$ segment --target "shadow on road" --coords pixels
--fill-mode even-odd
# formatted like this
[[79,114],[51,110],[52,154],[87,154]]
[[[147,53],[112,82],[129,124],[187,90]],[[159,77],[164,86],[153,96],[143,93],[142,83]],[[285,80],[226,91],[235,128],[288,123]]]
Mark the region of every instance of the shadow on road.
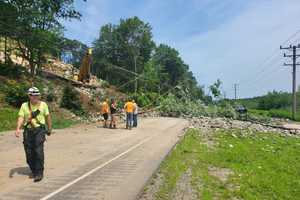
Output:
[[27,176],[31,176],[31,169],[30,171],[29,167],[16,167],[18,168],[14,168],[10,170],[9,175],[10,178],[13,178],[15,174]]

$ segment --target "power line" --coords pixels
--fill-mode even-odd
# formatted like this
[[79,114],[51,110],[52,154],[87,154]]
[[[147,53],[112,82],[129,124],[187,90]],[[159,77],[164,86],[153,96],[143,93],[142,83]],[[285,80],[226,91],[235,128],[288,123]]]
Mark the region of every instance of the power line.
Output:
[[[278,59],[274,60],[275,58],[273,55],[273,58],[269,61],[273,60],[271,63],[269,63],[267,67],[263,68],[263,71],[259,74],[253,79],[248,79],[252,81],[249,81],[240,85],[245,88],[259,89],[258,88],[259,85],[257,83],[263,78],[268,81],[271,76],[269,75],[272,75],[280,70],[281,69],[275,66],[277,66],[277,64],[281,63],[281,58],[279,56]],[[289,41],[299,33],[300,33],[300,30],[289,37],[290,38],[285,41],[286,42],[282,42],[285,43]],[[294,38],[293,43],[299,40],[300,40],[300,37],[299,37],[295,39]],[[275,67],[277,68],[271,69],[274,67]],[[280,61],[280,62],[276,62],[276,61]],[[278,53],[281,51],[277,50],[279,51]],[[264,78],[268,77],[267,78],[267,79]],[[280,55],[279,53],[278,55]],[[277,56],[276,57],[277,59]],[[273,71],[270,71],[271,70]]]
[[263,72],[259,74],[255,77],[251,79],[251,81],[250,82],[250,78],[248,82],[240,83],[241,86],[246,87],[250,86],[255,85],[261,80],[264,79],[272,74],[278,70],[278,67],[274,68],[273,66],[275,66],[279,65],[280,62],[281,64],[281,60],[280,58],[276,60],[274,60],[270,63],[269,64],[267,68],[265,68],[264,72]]
[[[282,69],[278,67],[274,69],[268,73],[264,76],[260,76],[260,77],[255,79],[251,84],[241,84],[240,87],[249,89],[254,89],[256,90],[263,85],[260,85],[263,83],[264,84],[268,79],[273,78],[272,74],[273,75],[281,70]],[[275,64],[273,65],[275,66],[280,66],[279,62]],[[264,82],[261,82],[262,81]]]
[[[273,50],[270,56],[269,56],[261,62],[262,63],[258,65],[258,69],[259,68],[263,67],[273,59],[277,55],[275,54],[279,54],[277,56],[281,55],[278,53],[280,52],[277,47],[276,49]],[[289,36],[286,40],[281,43],[281,45],[284,45],[292,39],[297,35],[300,33],[300,29],[298,29],[298,30]],[[256,77],[261,74],[265,72],[268,69],[266,68],[262,68],[257,74],[256,72]],[[245,79],[247,80],[238,81],[238,84],[244,84],[246,82],[252,81],[252,79]],[[299,37],[298,39],[300,39]]]

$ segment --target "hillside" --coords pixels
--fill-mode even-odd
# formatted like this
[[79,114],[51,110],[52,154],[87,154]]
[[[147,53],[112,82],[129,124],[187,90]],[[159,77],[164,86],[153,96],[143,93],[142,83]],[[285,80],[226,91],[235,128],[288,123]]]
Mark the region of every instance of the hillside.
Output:
[[[100,80],[93,76],[90,85],[85,85],[75,80],[78,69],[74,68],[73,66],[54,59],[49,59],[48,63],[38,74],[33,84],[38,87],[42,92],[42,99],[47,102],[52,113],[54,128],[64,128],[74,124],[80,120],[96,121],[99,120],[100,103],[103,99],[113,97],[118,99],[122,99],[125,97],[123,93],[118,92],[115,88]],[[17,103],[13,103],[19,99],[26,99],[26,91],[30,86],[30,82],[28,70],[28,66],[24,63],[20,62],[21,59],[15,56],[12,56],[12,60],[15,64],[6,65],[3,62],[3,53],[0,52],[0,61],[2,61],[0,65],[0,119],[2,122],[0,126],[0,131],[15,129],[18,107]],[[63,91],[66,86],[69,86],[77,92],[81,103],[84,115],[79,114],[75,115],[74,112],[61,107],[61,103],[63,95]]]

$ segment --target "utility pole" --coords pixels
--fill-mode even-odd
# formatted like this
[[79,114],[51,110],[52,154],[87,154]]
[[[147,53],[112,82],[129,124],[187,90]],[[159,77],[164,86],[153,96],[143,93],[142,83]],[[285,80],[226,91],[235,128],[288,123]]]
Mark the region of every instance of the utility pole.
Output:
[[236,101],[237,99],[237,88],[238,84],[234,84],[235,98]]
[[293,54],[292,55],[288,55],[284,53],[284,57],[287,57],[292,58],[292,64],[288,64],[284,63],[284,66],[292,66],[292,74],[293,78],[292,83],[293,101],[292,110],[292,117],[295,121],[296,111],[297,104],[296,101],[296,66],[300,64],[296,62],[297,59],[300,55],[297,55],[297,49],[300,48],[300,47],[299,43],[298,46],[294,45],[293,46],[291,45],[288,47],[284,47],[280,46],[280,49],[283,50],[292,50]]

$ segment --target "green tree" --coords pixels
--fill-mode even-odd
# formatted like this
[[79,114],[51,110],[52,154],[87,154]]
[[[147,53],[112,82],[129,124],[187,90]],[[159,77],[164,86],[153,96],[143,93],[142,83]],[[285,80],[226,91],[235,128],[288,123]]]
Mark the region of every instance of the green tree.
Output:
[[[116,25],[108,24],[102,27],[100,31],[100,36],[94,43],[94,60],[92,70],[101,78],[115,85],[121,85],[136,78],[133,74],[127,71],[135,72],[138,74],[142,73],[145,65],[151,57],[151,53],[154,47],[154,43],[152,39],[152,29],[150,25],[142,21],[137,17],[133,17],[125,20],[121,19],[120,24]],[[126,85],[125,90],[127,91],[132,91],[134,87],[134,83]],[[117,69],[115,66],[122,67]],[[135,71],[135,65],[136,64],[137,68]]]
[[24,58],[29,62],[31,70],[31,74],[33,77],[36,66],[38,67],[45,62],[46,58],[45,56],[50,53],[56,51],[58,44],[58,39],[62,34],[62,30],[61,19],[78,19],[81,17],[80,13],[75,10],[73,6],[74,0],[21,0],[5,0],[0,3],[1,9],[8,9],[5,13],[1,12],[0,19],[0,30],[5,30],[0,32],[2,36],[11,38],[18,42],[18,48],[23,58]]
[[273,92],[268,92],[268,94],[260,98],[258,102],[258,108],[261,109],[265,110],[274,109],[285,108],[291,105],[292,103],[292,95],[286,92],[282,92],[272,91]]
[[155,66],[160,66],[159,71],[159,83],[161,91],[165,92],[177,86],[182,90],[177,92],[180,97],[183,91],[186,95],[188,95],[190,99],[203,99],[205,95],[202,87],[198,86],[197,80],[196,79],[191,71],[189,71],[189,66],[184,63],[177,50],[168,46],[164,44],[160,44],[155,50],[153,57],[153,61]]
[[179,82],[183,80],[184,75],[188,68],[188,66],[184,64],[182,60],[179,56],[179,54],[177,50],[168,46],[169,45],[160,44],[155,50],[153,57],[154,62],[158,65],[162,66],[162,72],[169,75],[167,77],[163,77],[167,79],[162,80],[160,81],[164,81],[167,85],[168,87],[177,85]]
[[217,81],[213,84],[210,86],[209,87],[210,90],[214,98],[218,99],[219,97],[220,99],[221,93],[221,88],[220,90],[222,83],[218,78]]

